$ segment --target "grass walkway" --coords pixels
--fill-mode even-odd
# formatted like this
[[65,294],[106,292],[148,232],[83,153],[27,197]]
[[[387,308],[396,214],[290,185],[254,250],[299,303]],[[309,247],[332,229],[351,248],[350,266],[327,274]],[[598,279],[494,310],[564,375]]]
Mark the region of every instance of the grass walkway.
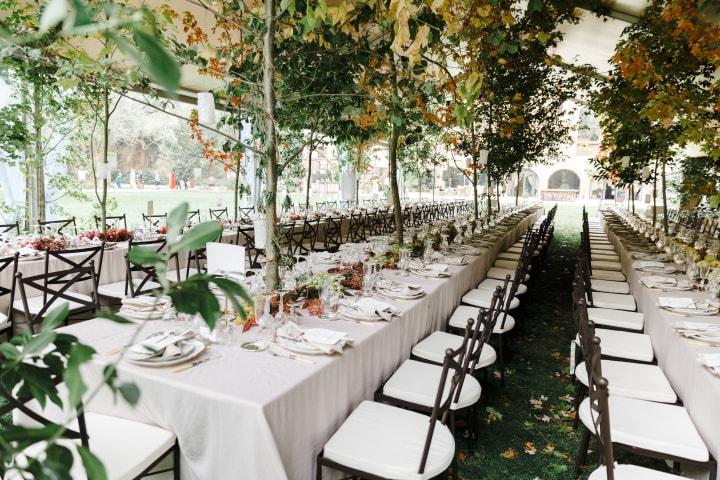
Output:
[[570,313],[572,271],[579,246],[579,234],[582,205],[560,205],[556,217],[555,235],[542,269],[533,273],[529,291],[521,297],[521,307],[516,318],[521,318],[524,323],[524,331],[516,332],[511,341],[511,357],[508,362],[509,374],[505,388],[500,387],[497,378],[483,383],[483,418],[475,453],[470,457],[462,443],[460,457],[460,477],[466,479],[500,480],[573,479],[573,464],[581,432],[572,430],[572,398],[573,388],[569,374],[569,341],[575,335]]

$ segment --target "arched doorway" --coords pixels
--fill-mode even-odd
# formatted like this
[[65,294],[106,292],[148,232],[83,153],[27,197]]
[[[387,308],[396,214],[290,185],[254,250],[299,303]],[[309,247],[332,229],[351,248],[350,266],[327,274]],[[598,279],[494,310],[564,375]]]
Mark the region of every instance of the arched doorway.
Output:
[[580,178],[576,173],[568,169],[560,169],[551,174],[548,180],[547,189],[543,191],[541,196],[543,200],[553,201],[564,200],[573,200],[578,198],[580,187]]

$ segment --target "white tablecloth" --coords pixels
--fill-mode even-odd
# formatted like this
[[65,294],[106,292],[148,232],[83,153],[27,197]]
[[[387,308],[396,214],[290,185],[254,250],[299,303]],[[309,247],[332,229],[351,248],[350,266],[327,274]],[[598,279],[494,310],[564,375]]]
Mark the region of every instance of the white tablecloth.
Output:
[[720,377],[715,376],[704,367],[697,359],[698,354],[703,353],[717,352],[717,350],[705,344],[687,339],[677,334],[672,327],[674,322],[681,320],[716,323],[720,323],[720,317],[682,317],[658,308],[658,297],[689,297],[697,299],[707,298],[707,293],[693,291],[665,292],[647,289],[640,282],[641,277],[653,274],[641,272],[632,268],[633,260],[630,253],[622,244],[619,237],[609,228],[608,234],[618,253],[632,293],[636,300],[639,311],[645,313],[645,333],[651,337],[653,348],[659,365],[665,373],[690,415],[695,425],[715,459],[720,458]]
[[[302,480],[314,478],[315,459],[325,443],[360,402],[372,398],[375,391],[409,355],[411,347],[434,330],[442,328],[465,292],[475,286],[483,278],[500,250],[514,243],[541,214],[537,212],[528,216],[479,256],[471,257],[468,266],[450,266],[453,276],[449,279],[399,278],[423,285],[427,293],[421,300],[405,302],[388,300],[402,310],[402,317],[390,323],[383,322],[369,325],[340,320],[333,322],[305,316],[299,321],[303,327],[318,326],[349,332],[355,343],[341,355],[313,357],[315,364],[274,357],[267,352],[253,353],[243,351],[237,346],[250,334],[244,334],[230,345],[213,345],[206,355],[221,357],[180,373],[174,373],[169,370],[138,367],[124,361],[119,366],[119,378],[135,382],[140,387],[141,399],[135,409],[112,402],[108,395],[98,397],[87,409],[156,424],[178,433],[182,458],[182,479],[216,479],[295,479]],[[66,327],[63,331],[74,334],[101,352],[87,370],[89,376],[98,378],[101,366],[114,358],[103,354],[127,343],[133,328],[96,319]],[[141,335],[170,326],[166,321],[144,324]]]

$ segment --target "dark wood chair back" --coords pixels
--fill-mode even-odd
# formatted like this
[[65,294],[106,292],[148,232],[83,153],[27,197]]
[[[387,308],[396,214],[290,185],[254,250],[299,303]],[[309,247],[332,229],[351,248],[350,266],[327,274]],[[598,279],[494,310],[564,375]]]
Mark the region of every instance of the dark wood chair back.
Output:
[[228,213],[228,209],[229,208],[225,207],[221,209],[209,209],[209,218],[212,220],[222,221],[228,219],[229,214]]
[[167,225],[167,212],[162,214],[151,214],[153,215],[144,214],[142,215],[143,223],[150,223],[151,227],[156,229],[161,227]]
[[[57,234],[67,233],[71,233],[77,235],[77,230],[75,217],[70,217],[72,218],[58,220],[38,221],[38,225],[40,229],[40,234],[47,234],[52,233],[53,229]],[[72,230],[69,232],[65,231],[67,230]]]
[[[115,216],[106,216],[105,222],[106,226],[106,229],[115,228],[123,228],[127,229],[127,225],[126,214]],[[100,216],[94,216],[95,220],[96,228],[100,229],[102,220]]]
[[0,224],[0,234],[10,233],[14,230],[16,235],[20,235],[20,228],[18,220],[14,223],[4,224]]

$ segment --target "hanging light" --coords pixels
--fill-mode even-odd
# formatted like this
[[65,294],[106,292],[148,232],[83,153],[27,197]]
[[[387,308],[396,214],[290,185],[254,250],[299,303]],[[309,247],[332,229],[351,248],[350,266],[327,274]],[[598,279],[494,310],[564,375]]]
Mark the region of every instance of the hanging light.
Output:
[[621,160],[623,169],[628,168],[630,163],[630,157],[628,156],[623,156]]
[[197,94],[198,118],[199,122],[203,124],[210,125],[214,124],[216,122],[215,115],[215,106],[214,97],[211,92],[201,92]]
[[482,165],[486,165],[488,160],[489,150],[485,149],[481,149],[479,152],[479,164]]

